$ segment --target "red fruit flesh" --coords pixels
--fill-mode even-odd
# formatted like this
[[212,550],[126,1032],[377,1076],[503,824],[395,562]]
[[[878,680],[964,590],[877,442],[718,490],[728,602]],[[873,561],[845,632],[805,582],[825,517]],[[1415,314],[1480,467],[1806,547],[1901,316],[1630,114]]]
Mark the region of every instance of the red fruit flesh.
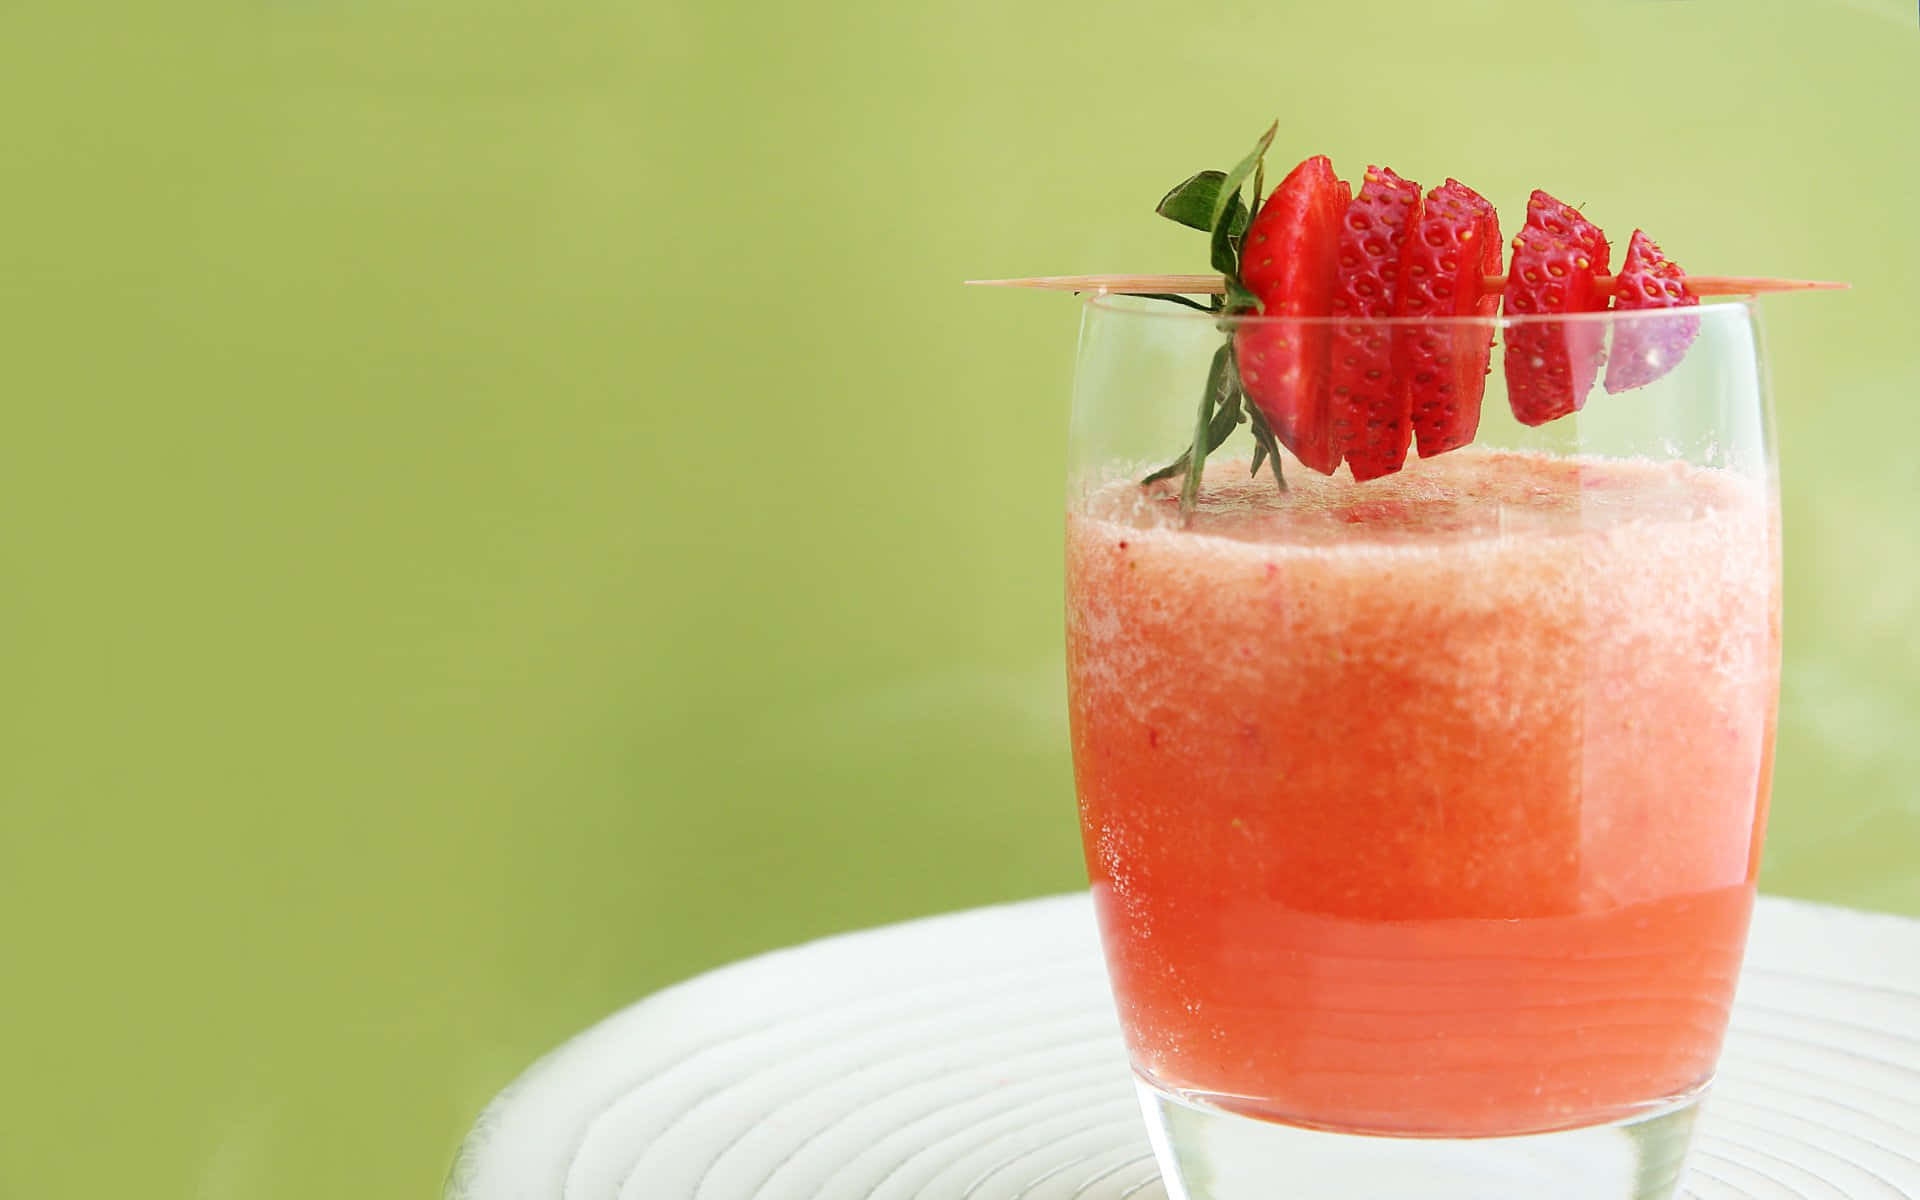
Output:
[[[1676,366],[1698,333],[1699,321],[1696,315],[1626,319],[1614,323],[1613,344],[1606,367],[1603,387],[1610,394],[1650,384]],[[1685,275],[1641,230],[1634,230],[1613,288],[1615,310],[1637,310],[1694,307],[1700,301],[1686,289]]]
[[[1356,480],[1374,479],[1400,470],[1411,438],[1409,393],[1394,364],[1391,327],[1351,322],[1332,326],[1330,358],[1330,398],[1331,452],[1345,460]],[[1337,243],[1337,273],[1330,309],[1334,317],[1381,318],[1395,315],[1402,251],[1422,209],[1420,187],[1385,167],[1369,167],[1358,195],[1347,205]]]
[[[1508,316],[1603,311],[1610,296],[1599,289],[1594,279],[1607,271],[1610,248],[1602,232],[1575,210],[1538,189],[1530,197],[1525,225],[1516,237],[1503,296]],[[1566,322],[1525,322],[1508,329],[1504,360],[1510,405],[1517,420],[1536,426],[1581,408],[1597,374],[1604,331],[1599,321]]]
[[[1250,225],[1242,243],[1241,279],[1263,305],[1263,316],[1323,318],[1329,315],[1336,272],[1336,251],[1341,219],[1351,198],[1351,187],[1334,176],[1329,159],[1314,155],[1296,166],[1272,193]],[[1264,414],[1279,441],[1305,466],[1330,475],[1341,461],[1332,443],[1328,406],[1330,325],[1324,322],[1252,322],[1242,325],[1235,336],[1237,363],[1246,395]]]
[[[1500,273],[1501,250],[1498,217],[1492,205],[1472,189],[1451,179],[1429,193],[1403,255],[1397,315],[1416,317],[1491,317],[1498,308],[1499,295],[1482,295],[1482,277]],[[1492,328],[1478,323],[1403,327],[1396,346],[1397,372],[1406,382],[1411,421],[1421,457],[1428,457],[1469,444],[1475,437],[1491,354]]]

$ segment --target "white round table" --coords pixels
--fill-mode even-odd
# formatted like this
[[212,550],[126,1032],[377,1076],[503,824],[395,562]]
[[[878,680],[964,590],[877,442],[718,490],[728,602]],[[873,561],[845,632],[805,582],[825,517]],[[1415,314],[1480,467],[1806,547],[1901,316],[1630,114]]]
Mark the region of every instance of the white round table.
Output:
[[[459,1152],[448,1181],[448,1200],[1163,1200],[1106,989],[1088,897],[1076,894],[936,917],[778,951],[703,975],[622,1010],[541,1059],[485,1110]],[[1706,1109],[1683,1194],[1701,1200],[1920,1200],[1920,921],[1766,897],[1761,900],[1719,1079]]]

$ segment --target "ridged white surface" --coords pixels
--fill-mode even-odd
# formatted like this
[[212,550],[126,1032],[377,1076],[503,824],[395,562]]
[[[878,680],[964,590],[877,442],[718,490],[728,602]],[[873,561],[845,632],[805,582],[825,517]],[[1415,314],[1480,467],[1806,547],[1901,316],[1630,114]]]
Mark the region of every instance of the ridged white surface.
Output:
[[[1075,895],[938,917],[776,952],[702,976],[624,1009],[537,1062],[483,1113],[457,1157],[446,1195],[458,1200],[1163,1200],[1106,990],[1087,897]],[[1698,1137],[1685,1194],[1698,1200],[1920,1200],[1920,922],[1765,897],[1760,903],[1723,1066]]]

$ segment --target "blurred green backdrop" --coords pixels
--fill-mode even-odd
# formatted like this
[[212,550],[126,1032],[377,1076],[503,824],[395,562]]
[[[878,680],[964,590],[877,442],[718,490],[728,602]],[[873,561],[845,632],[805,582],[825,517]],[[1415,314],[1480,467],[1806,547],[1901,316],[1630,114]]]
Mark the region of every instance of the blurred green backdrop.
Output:
[[1764,882],[1774,891],[1920,913],[1920,577],[1915,348],[1920,41],[1905,3],[1751,0],[1167,5],[1137,0],[773,5],[704,0],[254,0],[226,5],[0,3],[0,327],[5,329],[4,786],[0,1196],[297,1199],[431,1196],[471,1115],[539,1051],[636,995],[722,961],[811,935],[1080,884],[1062,713],[1057,572],[1064,408],[1077,311],[1067,297],[962,290],[966,276],[1200,266],[1195,239],[1149,214],[1163,188],[1194,168],[1230,162],[1271,115],[1282,118],[1276,162],[1327,151],[1351,178],[1371,159],[1430,182],[1458,174],[1515,215],[1533,185],[1556,190],[1622,236],[1639,223],[1695,269],[1852,279],[1853,293],[1775,302],[1769,311],[1786,469],[1790,623],[1775,829]]

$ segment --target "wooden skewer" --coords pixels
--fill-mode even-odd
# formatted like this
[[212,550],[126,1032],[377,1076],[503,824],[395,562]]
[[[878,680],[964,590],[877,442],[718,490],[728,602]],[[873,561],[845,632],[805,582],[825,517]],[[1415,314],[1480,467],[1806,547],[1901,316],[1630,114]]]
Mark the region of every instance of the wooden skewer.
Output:
[[[1056,276],[964,281],[969,285],[1070,291],[1139,294],[1154,293],[1192,295],[1224,294],[1226,281],[1219,275],[1131,275],[1113,274]],[[1849,283],[1764,277],[1719,276],[1691,276],[1686,279],[1687,289],[1696,296],[1739,295],[1819,290],[1843,290],[1851,287]],[[1497,293],[1504,289],[1506,276],[1486,276],[1482,284],[1486,292]],[[1598,276],[1601,291],[1611,293],[1617,276]]]

